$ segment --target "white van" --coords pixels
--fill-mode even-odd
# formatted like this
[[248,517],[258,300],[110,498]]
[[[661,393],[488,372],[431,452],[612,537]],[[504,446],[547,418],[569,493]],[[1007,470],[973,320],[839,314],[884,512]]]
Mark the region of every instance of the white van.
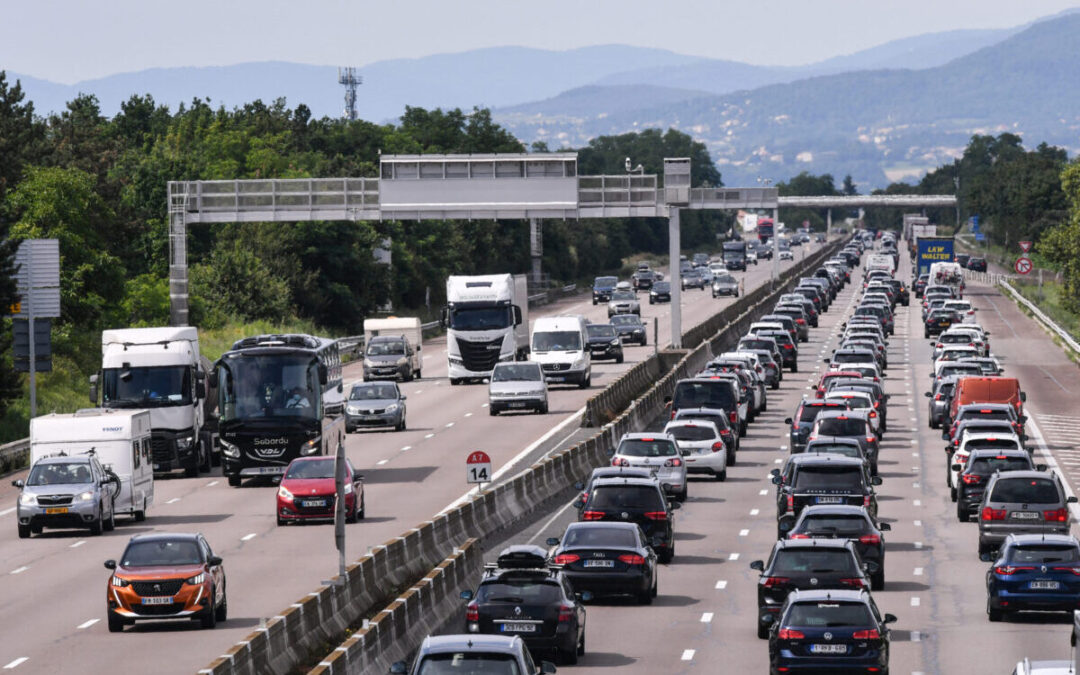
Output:
[[86,409],[70,414],[50,414],[30,420],[30,462],[32,466],[40,458],[57,454],[78,455],[93,450],[102,466],[120,477],[121,490],[114,500],[114,513],[121,515],[128,515],[142,521],[148,508],[153,503],[154,485],[151,440],[151,418],[149,410],[113,409]]
[[581,315],[565,315],[561,316],[537,318],[533,326],[530,360],[539,363],[548,382],[557,383],[577,383],[582,389],[591,386],[591,358],[587,336],[586,321]]
[[887,271],[891,275],[895,273],[895,261],[892,255],[888,254],[871,254],[868,258],[865,268],[865,272],[867,275],[870,271],[878,269]]
[[965,286],[963,274],[963,270],[958,262],[934,262],[929,269],[929,278],[928,285],[941,285],[948,286],[953,289],[953,295],[957,300],[962,298]]

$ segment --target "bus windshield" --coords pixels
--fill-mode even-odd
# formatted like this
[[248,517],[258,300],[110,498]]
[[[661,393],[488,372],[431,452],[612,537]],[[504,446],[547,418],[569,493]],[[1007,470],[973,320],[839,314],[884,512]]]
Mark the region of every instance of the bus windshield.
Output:
[[321,418],[321,389],[319,385],[318,362],[312,354],[271,354],[251,355],[238,354],[224,356],[220,362],[219,381],[222,421],[264,418],[290,418],[312,420]]

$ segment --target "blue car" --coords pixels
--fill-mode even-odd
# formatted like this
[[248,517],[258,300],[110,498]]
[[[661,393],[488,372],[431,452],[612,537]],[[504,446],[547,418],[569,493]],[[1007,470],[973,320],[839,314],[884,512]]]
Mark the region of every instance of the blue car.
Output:
[[[1080,541],[1070,535],[1046,534],[1012,534],[1006,538],[993,565],[987,572],[987,613],[990,621],[999,621],[1018,611],[1072,611],[1080,605]],[[984,562],[992,559],[991,554],[984,554]]]
[[777,620],[772,625],[769,636],[770,673],[795,671],[829,673],[858,672],[888,672],[890,638],[888,625],[897,620],[891,613],[882,615],[867,590],[794,590],[788,596]]
[[607,302],[611,300],[611,295],[616,288],[618,281],[617,277],[611,276],[603,276],[595,278],[592,291],[592,304],[596,305],[600,302]]

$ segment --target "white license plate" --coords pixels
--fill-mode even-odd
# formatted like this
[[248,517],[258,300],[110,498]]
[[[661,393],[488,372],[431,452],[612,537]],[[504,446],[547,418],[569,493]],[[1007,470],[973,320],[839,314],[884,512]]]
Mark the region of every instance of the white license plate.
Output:
[[527,405],[527,403],[523,401],[519,401],[515,402],[508,403],[508,408],[525,408]]
[[585,560],[584,563],[584,567],[589,568],[611,568],[615,565],[613,560]]
[[141,600],[143,605],[164,605],[173,603],[173,597],[169,596],[164,597],[145,597]]
[[1014,519],[1030,520],[1034,520],[1039,518],[1039,513],[1030,511],[1023,511],[1021,512],[1012,512],[1010,516]]
[[520,622],[503,622],[501,625],[501,631],[505,633],[531,633],[536,632],[537,628],[536,624]]
[[1059,581],[1033,581],[1029,583],[1029,588],[1033,590],[1059,590],[1061,585]]
[[843,498],[838,496],[823,496],[815,498],[815,503],[820,504],[843,504]]
[[302,505],[305,507],[325,507],[327,504],[327,500],[323,499],[319,499],[315,500],[305,500]]
[[845,654],[847,651],[847,645],[841,644],[812,644],[810,648],[811,653],[820,654]]
[[556,376],[550,376],[547,378],[549,381],[556,382],[561,382],[565,381],[566,377]]

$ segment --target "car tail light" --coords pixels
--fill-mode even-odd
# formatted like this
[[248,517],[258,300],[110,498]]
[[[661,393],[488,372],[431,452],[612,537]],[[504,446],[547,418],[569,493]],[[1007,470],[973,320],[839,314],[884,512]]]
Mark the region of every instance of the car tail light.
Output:
[[614,458],[612,461],[612,466],[621,467],[629,467],[630,463],[626,458]]
[[778,631],[778,638],[783,640],[794,639],[804,639],[805,635],[800,631],[792,629],[783,628]]
[[645,512],[644,517],[651,520],[660,521],[664,521],[668,520],[668,515],[666,511],[655,511],[653,512]]
[[1068,518],[1068,512],[1066,508],[1059,508],[1061,509],[1047,510],[1043,512],[1044,520],[1050,522],[1067,522]]
[[1069,572],[1076,576],[1080,576],[1080,567],[1053,567],[1052,569],[1055,571],[1065,572]]
[[877,439],[873,436],[868,436],[867,435],[866,440],[868,443],[874,443],[876,440]]
[[866,630],[859,630],[853,632],[852,638],[856,640],[875,640],[880,639],[880,632],[876,629],[868,629]]
[[715,442],[711,447],[712,452],[719,452],[725,448],[725,444],[722,442]]
[[805,324],[805,320],[801,318],[797,318],[795,322],[799,325],[803,325]]
[[784,349],[788,349],[788,350],[792,349],[792,345],[788,344],[784,344],[783,347]]
[[786,499],[787,503],[787,511],[793,511],[794,507],[794,500],[793,495],[787,495]]
[[966,474],[961,477],[965,484],[976,484],[981,482],[981,476],[973,474]]
[[981,520],[1004,520],[1006,517],[1006,509],[994,509],[988,506],[983,508],[980,516]]
[[644,557],[636,554],[626,554],[618,556],[617,560],[630,565],[644,565],[646,561]]
[[600,511],[590,511],[592,510],[583,512],[582,516],[583,520],[589,521],[600,520],[605,516],[604,512]]
[[787,537],[790,539],[810,539],[810,536],[806,534],[800,533],[796,533],[798,534],[791,534]]
[[791,578],[770,576],[764,579],[764,588],[774,588],[788,583],[792,580],[789,579]]
[[726,438],[727,437],[731,436],[731,430],[727,429],[722,429],[720,432],[721,436]]
[[678,458],[673,458],[665,461],[663,466],[668,468],[673,467],[677,467],[682,466],[682,460]]
[[858,578],[841,578],[839,581],[841,584],[855,588],[863,588],[864,586],[862,579]]
[[730,411],[729,414],[729,422],[734,425],[737,421],[737,415],[736,411]]
[[943,394],[939,393],[935,395],[933,400],[935,401],[939,401],[942,400],[942,395]]
[[555,564],[564,565],[570,564],[576,562],[580,561],[580,556],[573,554],[568,554],[567,553],[556,555],[553,561]]
[[792,431],[799,431],[800,427],[799,423],[797,422],[796,422],[792,424]]
[[872,418],[877,418],[877,412],[875,411],[871,411],[868,416],[869,418],[874,419]]
[[881,540],[880,536],[876,534],[867,534],[859,537],[859,542],[863,544],[880,544]]
[[569,606],[565,605],[561,605],[559,611],[558,621],[561,623],[566,623],[570,622],[573,618],[573,609]]
[[479,622],[479,615],[477,602],[473,601],[468,604],[466,610],[466,622]]
[[868,495],[864,495],[864,505],[863,503],[864,508],[869,508],[871,505],[871,497]]
[[994,572],[1001,575],[1010,576],[1019,571],[1030,571],[1034,570],[1034,567],[1028,566],[1014,566],[1011,565],[1007,566],[998,566],[994,568]]

